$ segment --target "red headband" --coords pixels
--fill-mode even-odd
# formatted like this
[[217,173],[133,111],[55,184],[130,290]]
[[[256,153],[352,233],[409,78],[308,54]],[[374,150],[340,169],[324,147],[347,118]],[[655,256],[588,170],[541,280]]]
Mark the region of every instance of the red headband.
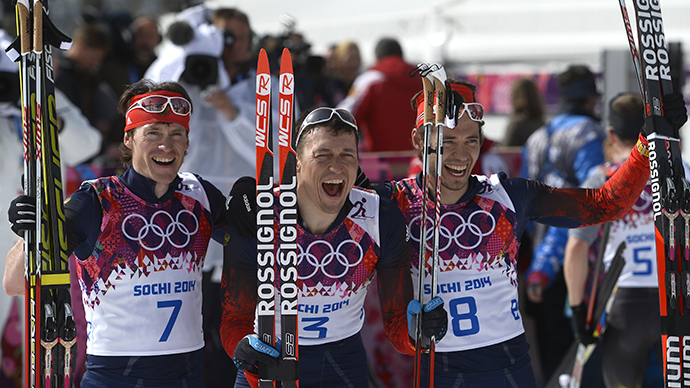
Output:
[[[126,125],[124,130],[126,132],[131,129],[151,123],[176,123],[182,125],[189,133],[189,124],[191,113],[183,116],[175,113],[169,104],[165,106],[164,111],[159,113],[150,113],[139,107],[129,110],[126,114]],[[177,97],[186,98],[182,95],[175,92],[162,90],[142,94],[131,97],[129,106],[131,107],[140,100],[148,96],[155,95],[159,95],[169,97]]]
[[[452,90],[458,92],[463,98],[465,103],[471,103],[475,102],[474,95],[470,87],[466,85],[460,84],[451,83],[450,86]],[[416,128],[418,128],[424,124],[424,93],[422,93],[416,98],[417,110]],[[434,94],[434,100],[436,100],[435,93]]]

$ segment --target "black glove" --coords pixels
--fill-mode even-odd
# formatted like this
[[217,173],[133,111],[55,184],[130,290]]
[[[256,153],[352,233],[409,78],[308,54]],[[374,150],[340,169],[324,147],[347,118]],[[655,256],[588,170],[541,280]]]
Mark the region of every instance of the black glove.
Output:
[[676,133],[687,121],[687,111],[683,97],[683,95],[679,92],[675,92],[663,96],[663,103],[664,115],[672,125]]
[[226,212],[227,218],[232,229],[238,234],[249,239],[256,237],[256,217],[257,213],[256,206],[256,182],[254,178],[246,176],[237,180],[230,191],[226,205]]
[[24,238],[24,232],[27,230],[36,230],[36,198],[24,195],[19,195],[12,201],[8,210],[8,217],[12,231],[20,237]]
[[653,115],[645,117],[645,123],[642,129],[643,136],[647,137],[651,132],[650,128],[657,128],[665,122],[670,124],[676,137],[679,135],[678,130],[684,125],[687,120],[687,111],[682,94],[678,92],[663,95],[663,102],[664,116]]
[[593,327],[587,329],[586,324],[587,306],[584,302],[577,306],[571,306],[572,314],[571,325],[572,323],[573,331],[577,338],[581,343],[585,345],[589,345],[597,342],[597,338],[593,337]]
[[[447,331],[447,326],[448,320],[446,311],[443,307],[443,299],[437,296],[426,304],[421,314],[422,318],[422,326],[421,349],[430,349],[431,336],[435,336],[435,343],[438,343],[445,335]],[[418,300],[412,300],[408,305],[407,311],[408,321],[408,333],[413,343],[416,343],[414,338],[417,322],[420,316],[421,306]]]
[[258,363],[260,362],[270,367],[277,367],[279,362],[278,358],[281,354],[278,350],[260,340],[256,334],[253,334],[243,337],[235,348],[233,360],[237,368],[242,370],[246,370],[252,373],[258,374]]

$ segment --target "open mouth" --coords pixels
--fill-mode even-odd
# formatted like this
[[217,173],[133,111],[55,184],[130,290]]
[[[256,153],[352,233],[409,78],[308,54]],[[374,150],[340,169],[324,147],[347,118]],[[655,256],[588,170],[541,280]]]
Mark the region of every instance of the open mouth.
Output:
[[462,177],[466,174],[467,170],[467,165],[454,165],[446,164],[444,165],[446,169],[452,176],[457,177]]
[[342,192],[344,185],[342,179],[332,179],[326,181],[322,183],[322,187],[328,196],[335,197],[339,196]]
[[170,165],[174,162],[175,158],[169,158],[157,157],[153,157],[152,160],[157,164],[165,166],[169,166]]

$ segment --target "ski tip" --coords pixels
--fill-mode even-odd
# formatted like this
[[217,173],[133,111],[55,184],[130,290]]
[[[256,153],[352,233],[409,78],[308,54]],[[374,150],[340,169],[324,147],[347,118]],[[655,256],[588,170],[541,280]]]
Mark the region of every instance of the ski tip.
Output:
[[257,77],[261,74],[266,74],[270,73],[270,66],[268,61],[268,57],[266,52],[265,49],[261,48],[259,53],[257,67]]
[[281,73],[292,73],[293,69],[291,55],[290,51],[286,48],[284,48],[282,53],[281,60]]

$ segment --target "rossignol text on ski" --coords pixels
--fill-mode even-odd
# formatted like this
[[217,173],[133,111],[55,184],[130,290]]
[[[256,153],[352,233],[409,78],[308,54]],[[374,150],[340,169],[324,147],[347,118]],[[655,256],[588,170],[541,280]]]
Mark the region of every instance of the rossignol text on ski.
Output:
[[[281,352],[278,368],[270,368],[265,365],[259,364],[259,387],[273,387],[273,381],[281,381],[283,387],[296,387],[298,379],[298,330],[297,241],[296,156],[293,146],[292,132],[294,105],[294,78],[290,53],[286,48],[282,54],[279,84],[279,156],[280,160],[279,183],[279,224],[275,226],[274,207],[274,196],[273,145],[271,107],[271,77],[267,53],[262,49],[259,55],[256,88],[257,101],[256,112],[257,202],[257,223],[258,301],[257,306],[259,337],[263,342],[275,346],[280,342]],[[275,332],[276,304],[280,312],[280,336],[278,339]],[[279,244],[276,252],[276,240]]]

